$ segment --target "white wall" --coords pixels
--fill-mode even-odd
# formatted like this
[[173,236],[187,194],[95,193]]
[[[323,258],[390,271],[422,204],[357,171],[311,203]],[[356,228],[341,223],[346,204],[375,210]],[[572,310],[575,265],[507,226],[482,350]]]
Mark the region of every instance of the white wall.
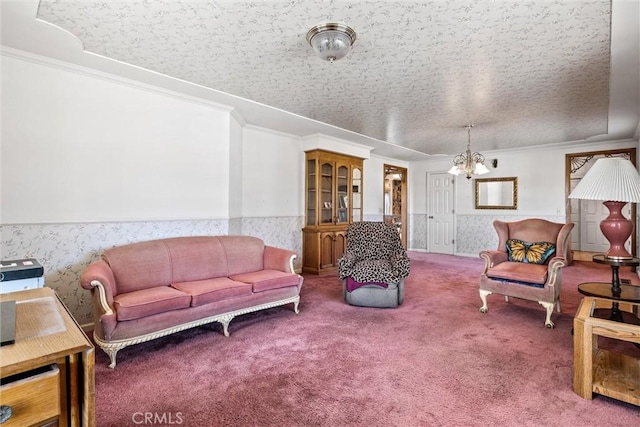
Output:
[[242,216],[243,200],[243,174],[244,170],[243,159],[243,131],[241,122],[233,115],[230,115],[230,122],[229,149],[229,176],[228,180],[229,184],[229,218],[238,218]]
[[[171,92],[29,54],[2,51],[2,127],[0,153],[1,208],[0,231],[0,255],[1,259],[37,258],[45,267],[45,283],[55,290],[80,324],[92,321],[90,294],[79,287],[80,274],[108,248],[133,242],[169,237],[197,235],[249,234],[263,238],[266,243],[300,252],[302,223],[301,190],[303,155],[295,138],[263,130],[244,129],[244,123],[228,108]],[[266,216],[245,220],[246,215]],[[266,215],[292,215],[285,218]]]
[[[515,151],[495,151],[482,153],[488,159],[498,159],[498,165],[496,169],[490,166],[488,161],[484,163],[490,168],[490,173],[482,176],[482,178],[500,177],[518,177],[518,210],[475,210],[474,179],[467,180],[464,176],[457,177],[455,189],[456,193],[455,207],[457,214],[492,215],[499,213],[503,215],[553,216],[565,214],[565,155],[569,153],[606,150],[617,148],[637,147],[637,141],[627,140],[621,141],[594,143],[579,142],[574,144],[560,144],[543,148],[534,148]],[[431,160],[411,163],[410,176],[410,189],[412,204],[411,212],[415,214],[426,214],[428,210],[426,194],[427,172],[445,172],[452,166],[452,157],[438,157]]]
[[[498,158],[498,167],[494,169],[486,162],[491,172],[481,178],[498,177],[518,177],[518,206],[517,210],[475,209],[474,189],[474,179],[467,180],[464,176],[457,177],[455,185],[455,254],[476,256],[479,250],[494,247],[497,242],[492,225],[493,219],[510,220],[517,220],[529,217],[538,217],[557,222],[566,221],[565,166],[565,155],[571,153],[606,150],[617,148],[637,147],[637,141],[625,140],[621,141],[590,143],[582,142],[566,143],[540,148],[486,152],[481,153],[488,159]],[[427,173],[432,172],[445,172],[452,166],[452,157],[436,157],[432,160],[411,163],[409,172],[410,182],[410,211],[412,220],[416,227],[411,229],[410,248],[418,250],[426,250],[428,241],[427,230]]]
[[229,114],[212,106],[83,72],[77,69],[66,69],[53,65],[25,60],[2,55],[2,223],[74,222],[79,221],[113,221],[228,217],[229,168]]
[[243,217],[302,216],[304,208],[304,171],[304,153],[301,149],[298,139],[292,136],[266,129],[246,125],[243,132],[243,173],[242,178],[243,188],[242,193]]

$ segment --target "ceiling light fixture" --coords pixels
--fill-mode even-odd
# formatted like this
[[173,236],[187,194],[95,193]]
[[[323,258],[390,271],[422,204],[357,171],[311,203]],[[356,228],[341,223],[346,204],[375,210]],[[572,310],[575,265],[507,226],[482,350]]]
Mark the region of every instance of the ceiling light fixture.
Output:
[[349,52],[356,39],[356,34],[354,30],[346,25],[338,23],[323,23],[315,26],[307,32],[306,39],[320,58],[331,63],[346,56]]
[[465,174],[467,179],[470,179],[472,175],[482,175],[490,172],[488,168],[484,164],[485,159],[484,156],[477,152],[471,152],[470,147],[470,135],[473,124],[465,126],[468,130],[468,139],[466,151],[455,157],[453,161],[454,165],[448,172],[449,174],[458,175]]
[[634,226],[633,222],[623,216],[622,209],[628,203],[640,203],[640,176],[636,168],[629,160],[622,158],[600,158],[593,164],[568,197],[572,199],[579,199],[604,201],[604,205],[609,209],[609,216],[600,222],[600,228],[603,234],[610,244],[610,248],[605,255],[607,258],[620,259],[633,259],[625,247],[625,243],[632,233]]

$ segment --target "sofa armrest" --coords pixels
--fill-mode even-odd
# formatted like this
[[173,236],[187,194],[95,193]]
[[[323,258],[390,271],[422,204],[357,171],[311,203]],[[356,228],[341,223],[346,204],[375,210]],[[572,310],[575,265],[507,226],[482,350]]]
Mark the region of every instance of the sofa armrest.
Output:
[[116,294],[116,285],[112,270],[104,260],[99,260],[91,264],[83,273],[80,280],[81,286],[85,289],[97,292],[101,310],[106,315],[110,315],[114,313],[113,304],[113,298]]
[[480,252],[479,256],[484,259],[485,263],[483,274],[486,274],[489,268],[508,260],[508,255],[506,252],[494,250],[486,250]]
[[295,252],[280,248],[265,245],[264,252],[264,257],[263,261],[265,269],[269,269],[282,271],[291,273],[295,273],[293,262],[297,255]]

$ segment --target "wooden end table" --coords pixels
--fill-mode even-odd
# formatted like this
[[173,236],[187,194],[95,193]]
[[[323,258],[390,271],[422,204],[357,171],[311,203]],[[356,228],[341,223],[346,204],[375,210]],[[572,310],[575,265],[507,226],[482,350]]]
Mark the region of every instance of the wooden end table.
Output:
[[2,381],[0,388],[0,405],[4,407],[3,415],[8,416],[3,426],[46,425],[55,425],[75,427],[95,427],[95,397],[94,346],[51,288],[45,287],[0,294],[0,301],[16,301],[15,334],[15,343],[0,347],[0,374]]
[[[635,405],[640,405],[640,358],[635,357],[609,350],[598,348],[598,337],[601,336],[640,345],[640,326],[623,323],[601,318],[595,315],[596,308],[599,304],[598,298],[586,297],[581,303],[574,319],[574,351],[573,374],[573,389],[581,398],[592,399],[594,393],[620,400]],[[635,312],[640,307],[639,303],[631,303]]]

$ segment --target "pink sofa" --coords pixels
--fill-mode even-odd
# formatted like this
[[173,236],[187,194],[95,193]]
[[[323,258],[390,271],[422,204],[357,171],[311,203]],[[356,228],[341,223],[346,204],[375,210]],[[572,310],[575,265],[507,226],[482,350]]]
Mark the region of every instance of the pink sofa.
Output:
[[222,323],[225,337],[229,335],[228,328],[230,322],[235,316],[290,303],[294,303],[294,312],[298,313],[299,293],[304,279],[293,271],[294,252],[264,245],[263,240],[248,236],[204,236],[170,238],[130,244],[106,250],[99,261],[92,263],[81,275],[81,287],[92,291],[94,306],[94,340],[111,358],[110,368],[116,366],[116,354],[122,348],[171,334],[175,332],[213,322]]

